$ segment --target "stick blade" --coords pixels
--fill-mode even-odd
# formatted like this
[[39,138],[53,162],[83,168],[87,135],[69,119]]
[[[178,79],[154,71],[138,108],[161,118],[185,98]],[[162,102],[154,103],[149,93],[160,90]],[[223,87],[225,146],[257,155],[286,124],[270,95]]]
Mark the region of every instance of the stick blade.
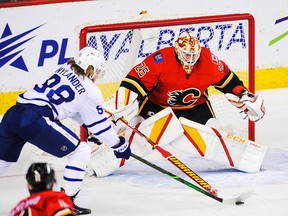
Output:
[[252,195],[253,191],[248,191],[244,193],[235,197],[231,198],[223,199],[222,203],[224,204],[231,205],[239,205],[244,204],[244,201]]

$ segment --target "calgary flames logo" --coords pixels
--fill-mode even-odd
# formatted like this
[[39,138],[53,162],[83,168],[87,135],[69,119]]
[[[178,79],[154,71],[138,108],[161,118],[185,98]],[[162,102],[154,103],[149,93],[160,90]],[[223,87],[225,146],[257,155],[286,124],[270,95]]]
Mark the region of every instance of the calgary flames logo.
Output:
[[168,93],[169,98],[168,99],[168,104],[172,106],[190,106],[194,104],[199,98],[201,94],[201,93],[198,89],[190,88],[192,89],[180,90],[176,90]]

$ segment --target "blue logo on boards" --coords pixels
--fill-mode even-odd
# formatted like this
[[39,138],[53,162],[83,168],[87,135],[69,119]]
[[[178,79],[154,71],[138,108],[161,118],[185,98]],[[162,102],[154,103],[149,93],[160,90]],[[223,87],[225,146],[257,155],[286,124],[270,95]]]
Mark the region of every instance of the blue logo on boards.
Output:
[[33,38],[36,37],[31,35],[32,32],[44,25],[44,24],[38,26],[29,30],[24,32],[17,35],[13,35],[9,25],[7,22],[0,39],[0,68],[2,67],[9,62],[11,62],[10,65],[21,70],[28,72],[28,69],[23,58],[21,54],[24,49],[26,49],[22,46],[25,44]]

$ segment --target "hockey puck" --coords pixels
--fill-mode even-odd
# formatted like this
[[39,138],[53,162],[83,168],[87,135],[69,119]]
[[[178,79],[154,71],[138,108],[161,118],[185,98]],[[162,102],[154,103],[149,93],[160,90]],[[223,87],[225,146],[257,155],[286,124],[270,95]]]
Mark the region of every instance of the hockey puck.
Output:
[[245,203],[242,201],[238,201],[234,203],[237,205],[241,205]]

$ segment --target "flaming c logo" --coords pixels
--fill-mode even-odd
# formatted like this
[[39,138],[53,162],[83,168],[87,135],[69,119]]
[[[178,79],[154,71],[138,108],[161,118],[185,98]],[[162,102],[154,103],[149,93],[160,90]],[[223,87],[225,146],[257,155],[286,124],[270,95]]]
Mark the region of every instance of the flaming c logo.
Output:
[[198,89],[190,88],[191,89],[182,90],[178,90],[171,92],[169,92],[169,95],[168,104],[172,106],[186,106],[193,105],[199,98],[201,94],[201,93]]

